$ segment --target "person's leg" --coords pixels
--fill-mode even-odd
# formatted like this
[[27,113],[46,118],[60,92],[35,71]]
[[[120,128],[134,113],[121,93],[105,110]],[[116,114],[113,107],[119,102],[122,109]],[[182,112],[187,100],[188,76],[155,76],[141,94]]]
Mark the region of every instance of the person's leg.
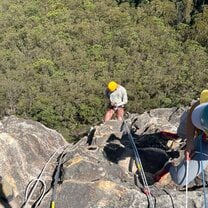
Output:
[[124,112],[124,108],[123,107],[119,107],[116,112],[117,116],[117,118],[120,122],[121,121],[123,120]]
[[[186,185],[186,178],[187,172],[186,174],[187,168],[187,162],[188,161],[184,160],[177,166],[171,166],[169,171],[173,181],[177,184],[182,186]],[[197,175],[200,174],[201,170],[200,161],[194,160],[194,157],[193,159],[189,161],[188,183],[189,183],[194,180]]]
[[154,181],[156,182],[160,181],[163,176],[167,174],[170,170],[170,168],[172,165],[172,163],[168,161],[167,161],[163,167],[163,168],[156,172],[154,176]]
[[109,119],[110,121],[115,111],[113,110],[115,109],[108,109],[105,114],[104,118],[104,122],[108,121]]
[[[206,142],[202,142],[202,155],[199,150],[199,144],[198,146],[199,141],[198,139],[196,146],[196,152],[195,154],[189,162],[189,168],[188,179],[188,183],[189,183],[194,180],[196,176],[197,176],[202,172],[201,163],[200,161],[202,160],[203,162],[203,168],[205,169],[208,165],[208,143]],[[178,166],[171,166],[170,169],[170,173],[172,178],[175,183],[182,186],[186,184],[186,171],[187,163],[184,159]]]

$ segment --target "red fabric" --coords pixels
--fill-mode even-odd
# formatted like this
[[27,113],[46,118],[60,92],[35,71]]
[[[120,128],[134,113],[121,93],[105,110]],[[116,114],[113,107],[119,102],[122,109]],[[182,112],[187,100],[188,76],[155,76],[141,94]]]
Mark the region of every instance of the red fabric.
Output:
[[160,174],[155,176],[154,179],[155,183],[156,182],[160,181],[161,178],[166,175],[169,171],[165,169],[160,173]]
[[204,141],[208,141],[206,140],[208,139],[206,134],[203,132],[202,134],[202,138]]
[[162,136],[168,139],[172,139],[173,140],[178,138],[178,135],[175,133],[163,131],[160,132],[161,136]]

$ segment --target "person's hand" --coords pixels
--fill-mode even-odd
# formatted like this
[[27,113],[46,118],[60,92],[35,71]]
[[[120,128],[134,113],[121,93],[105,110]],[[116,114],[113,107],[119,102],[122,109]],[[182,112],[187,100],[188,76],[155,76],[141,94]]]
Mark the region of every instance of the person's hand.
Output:
[[193,157],[194,149],[194,144],[195,143],[191,142],[192,143],[188,142],[186,147],[185,150],[184,155],[185,153],[185,159],[187,160],[191,160],[192,155]]
[[115,105],[116,108],[123,107],[124,107],[124,104],[123,103],[119,103]]
[[191,160],[191,152],[190,152],[187,150],[185,150],[185,160]]
[[194,154],[194,149],[192,148],[186,148],[184,153],[185,155],[185,160],[191,160],[191,159]]
[[115,102],[111,102],[111,106],[116,107],[116,103]]

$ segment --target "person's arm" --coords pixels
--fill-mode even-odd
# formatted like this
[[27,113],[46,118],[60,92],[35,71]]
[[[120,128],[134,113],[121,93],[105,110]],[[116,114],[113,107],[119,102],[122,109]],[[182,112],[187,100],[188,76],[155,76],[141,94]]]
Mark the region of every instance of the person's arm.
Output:
[[122,88],[122,102],[118,103],[117,106],[117,107],[127,104],[128,100],[128,98],[127,93],[125,88]]
[[187,137],[185,153],[186,160],[190,160],[192,151],[194,150],[194,141],[196,132],[196,128],[193,124],[191,119],[192,113],[196,106],[199,105],[199,102],[195,102],[197,103],[193,104],[189,111],[189,112],[186,123],[186,127]]
[[124,87],[123,96],[123,103],[124,105],[127,104],[128,100],[126,89]]
[[106,102],[109,108],[109,106],[113,106],[115,105],[111,102],[110,97],[110,93],[108,89],[107,90],[106,88],[105,93]]

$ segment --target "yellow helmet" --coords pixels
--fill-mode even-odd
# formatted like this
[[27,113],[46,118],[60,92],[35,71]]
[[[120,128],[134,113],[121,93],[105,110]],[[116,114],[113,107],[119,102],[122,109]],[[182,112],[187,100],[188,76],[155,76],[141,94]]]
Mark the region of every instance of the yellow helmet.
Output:
[[118,84],[116,82],[112,81],[110,83],[109,81],[107,88],[110,89],[108,90],[112,92],[116,90],[118,86]]
[[200,104],[208,102],[208,90],[206,89],[202,91],[200,95]]

